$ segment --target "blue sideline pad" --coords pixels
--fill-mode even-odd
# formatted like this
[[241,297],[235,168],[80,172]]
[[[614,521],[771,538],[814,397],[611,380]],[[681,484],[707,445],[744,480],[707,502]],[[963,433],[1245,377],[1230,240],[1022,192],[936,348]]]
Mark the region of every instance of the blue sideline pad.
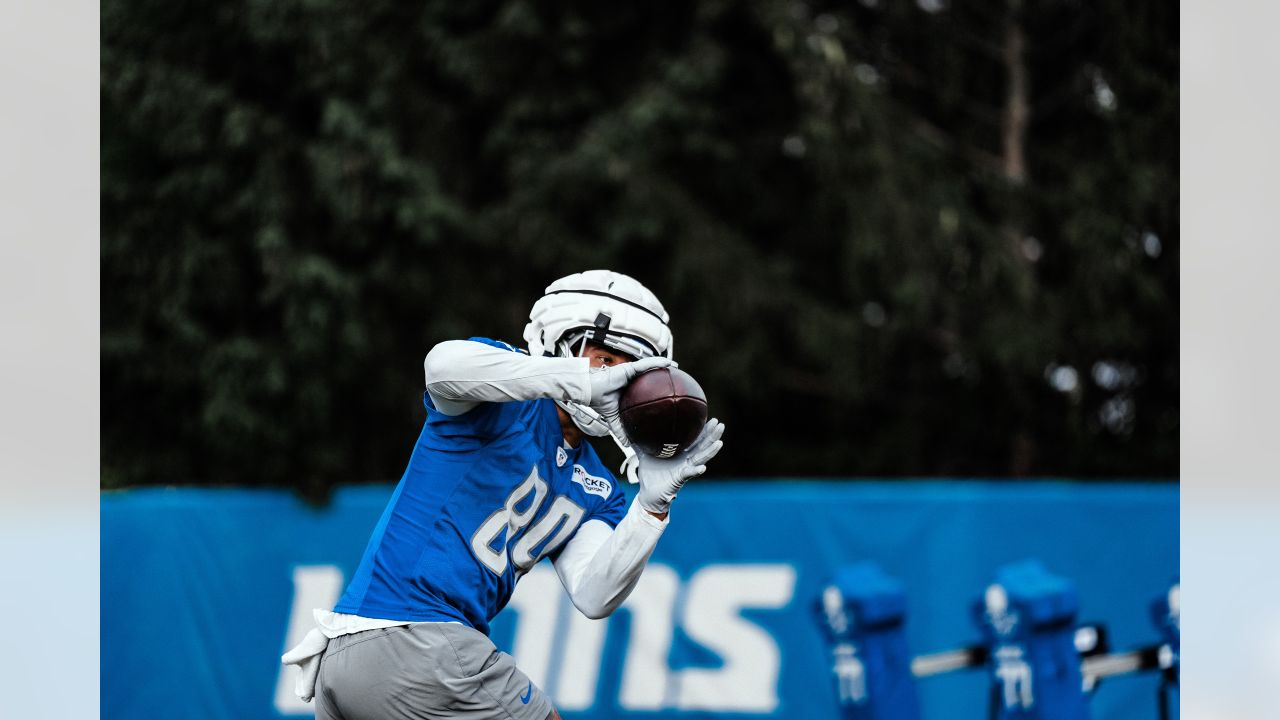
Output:
[[[526,577],[515,600],[494,623],[493,640],[508,651],[521,641],[521,621],[547,624],[550,641],[516,658],[558,699],[566,718],[835,718],[836,710],[824,643],[812,615],[813,603],[837,567],[872,560],[906,589],[906,635],[912,653],[921,654],[976,642],[968,607],[1002,564],[1033,557],[1077,587],[1081,622],[1104,621],[1118,650],[1158,641],[1147,606],[1179,572],[1179,498],[1174,484],[1101,484],[1058,482],[890,481],[842,483],[780,479],[768,482],[695,481],[681,494],[644,582],[674,590],[671,602],[617,613],[596,630],[581,633],[545,562]],[[307,716],[280,706],[276,687],[299,577],[312,571],[318,587],[346,582],[393,488],[385,485],[342,488],[325,510],[309,508],[287,492],[225,489],[152,489],[107,493],[101,499],[102,716],[120,720],[150,720],[157,717],[232,720]],[[920,681],[924,718],[985,718],[987,680],[981,670]],[[1095,720],[1155,720],[1156,678],[1135,676],[1106,681],[1091,704]],[[742,692],[716,692],[735,677],[752,679]],[[637,647],[635,633],[641,625],[670,630],[650,633]],[[743,665],[733,654],[749,650],[759,662]]]

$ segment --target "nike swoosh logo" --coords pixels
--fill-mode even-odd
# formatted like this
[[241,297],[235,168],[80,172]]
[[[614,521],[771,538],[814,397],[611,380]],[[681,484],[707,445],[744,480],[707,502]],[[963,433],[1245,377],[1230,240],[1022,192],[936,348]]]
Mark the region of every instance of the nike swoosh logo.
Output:
[[520,697],[522,704],[527,704],[531,698],[532,688],[531,682],[530,680],[525,694]]

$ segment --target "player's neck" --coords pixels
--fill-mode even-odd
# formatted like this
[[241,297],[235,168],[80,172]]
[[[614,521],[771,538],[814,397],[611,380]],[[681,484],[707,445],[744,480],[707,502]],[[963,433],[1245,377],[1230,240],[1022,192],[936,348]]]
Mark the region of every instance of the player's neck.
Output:
[[583,433],[571,419],[566,412],[557,407],[558,416],[565,442],[572,448],[577,448],[583,440]]

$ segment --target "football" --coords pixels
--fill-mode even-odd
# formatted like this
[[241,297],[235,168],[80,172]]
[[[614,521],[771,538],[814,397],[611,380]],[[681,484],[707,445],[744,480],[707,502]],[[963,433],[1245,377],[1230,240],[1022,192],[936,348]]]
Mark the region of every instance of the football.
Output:
[[677,368],[661,368],[640,374],[624,389],[619,404],[621,422],[629,440],[637,450],[658,458],[669,458],[684,450],[694,441],[707,421],[708,409],[705,393],[691,375]]

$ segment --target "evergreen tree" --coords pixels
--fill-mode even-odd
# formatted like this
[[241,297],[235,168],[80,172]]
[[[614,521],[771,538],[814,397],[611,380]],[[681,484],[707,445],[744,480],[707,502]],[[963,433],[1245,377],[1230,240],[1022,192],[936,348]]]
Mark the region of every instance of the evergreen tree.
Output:
[[423,415],[421,358],[435,341],[476,334],[517,341],[529,307],[549,281],[569,272],[603,266],[634,274],[662,297],[673,317],[677,357],[706,387],[715,413],[730,425],[730,451],[716,463],[723,476],[996,475],[1177,476],[1177,16],[1157,3],[1009,0],[979,4],[704,0],[696,3],[368,2],[357,8],[330,0],[178,6],[153,0],[122,0],[102,10],[102,280],[103,486],[198,483],[292,486],[317,499],[339,482],[389,482],[398,477]]

